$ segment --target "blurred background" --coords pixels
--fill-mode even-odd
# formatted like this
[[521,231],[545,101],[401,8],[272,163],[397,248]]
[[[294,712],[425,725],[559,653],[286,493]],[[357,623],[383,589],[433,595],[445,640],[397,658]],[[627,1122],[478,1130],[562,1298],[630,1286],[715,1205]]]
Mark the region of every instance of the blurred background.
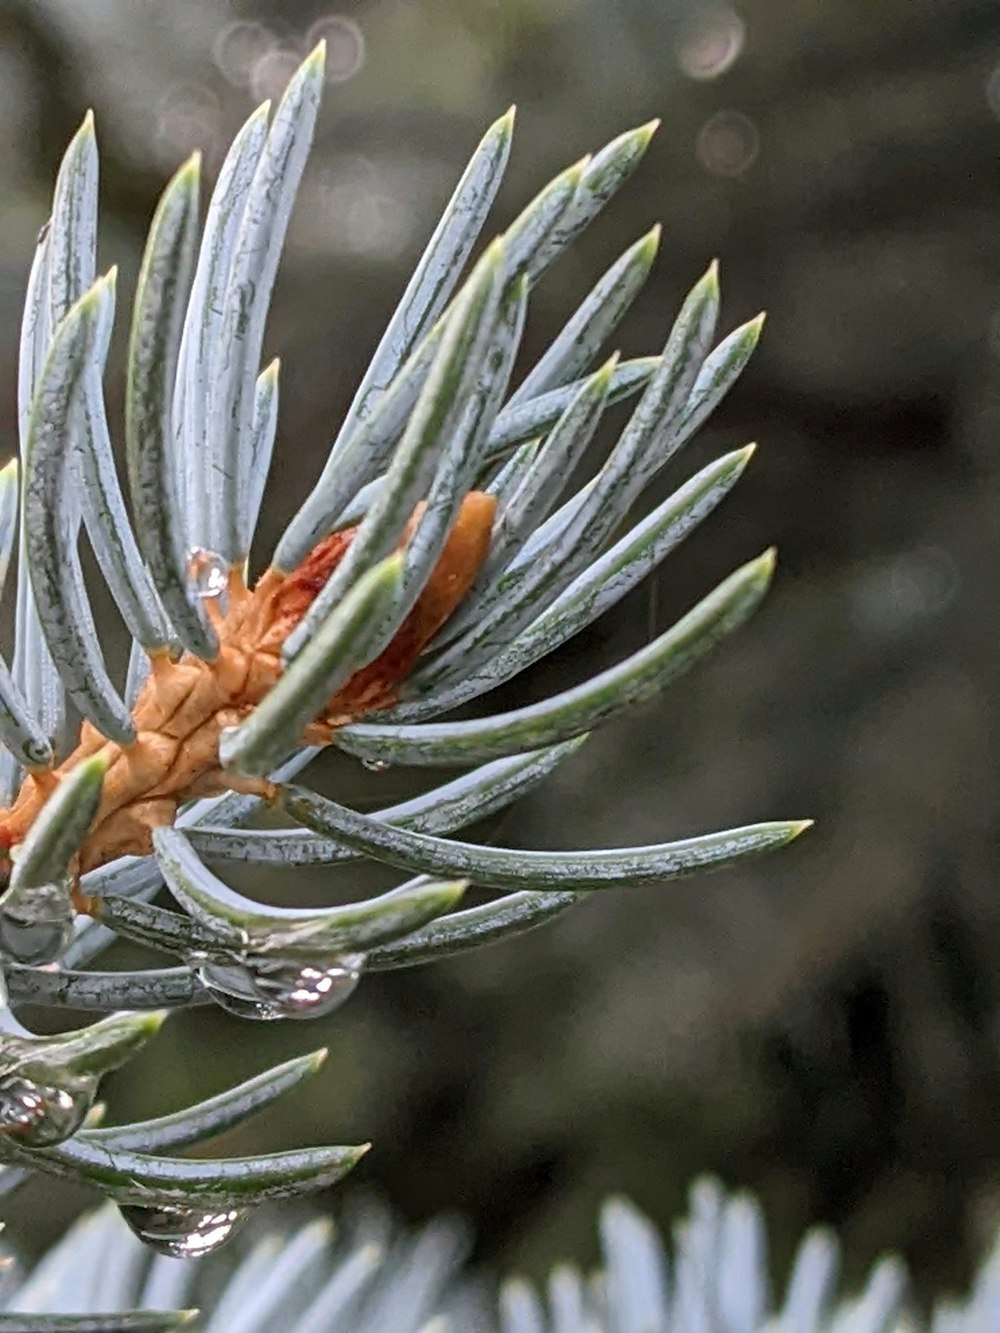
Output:
[[[537,290],[523,356],[528,365],[603,268],[657,218],[665,224],[660,260],[622,335],[627,354],[658,351],[681,298],[714,255],[721,260],[726,328],[768,308],[766,336],[744,379],[663,484],[664,491],[720,452],[757,438],[762,446],[738,492],[638,595],[488,703],[504,707],[583,678],[639,646],[735,566],[774,541],[782,559],[773,594],[756,620],[656,704],[599,734],[534,796],[480,833],[512,846],[609,845],[658,840],[768,817],[815,816],[818,827],[792,849],[741,874],[598,898],[524,940],[434,968],[371,978],[344,1009],[319,1026],[240,1026],[219,1012],[182,1018],[106,1090],[115,1117],[164,1111],[295,1052],[328,1042],[332,1055],[318,1084],[224,1145],[231,1151],[309,1141],[376,1142],[357,1178],[413,1220],[455,1208],[472,1220],[480,1260],[501,1270],[591,1254],[594,1206],[610,1191],[625,1191],[662,1223],[676,1213],[692,1176],[706,1169],[759,1192],[776,1224],[776,1274],[802,1226],[821,1220],[841,1227],[852,1273],[897,1246],[931,1288],[960,1284],[1000,1220],[1000,898],[996,886],[1000,775],[994,762],[1000,605],[997,509],[1000,327],[1000,7],[984,0],[483,0],[342,0],[341,4],[253,0],[0,0],[0,379],[0,448],[13,453],[16,338],[25,276],[60,154],[88,105],[96,110],[102,159],[102,266],[119,262],[129,291],[146,225],[167,173],[196,146],[213,174],[233,132],[258,99],[278,94],[309,43],[327,36],[331,79],[276,295],[267,349],[284,360],[279,450],[261,532],[261,558],[311,484],[385,318],[481,131],[514,100],[519,106],[513,163],[495,215],[497,230],[559,168],[629,126],[659,115],[664,123],[636,180]],[[409,779],[331,758],[320,780],[363,804],[400,797]],[[82,1202],[66,1190],[34,1185],[11,1206],[50,1228]]]

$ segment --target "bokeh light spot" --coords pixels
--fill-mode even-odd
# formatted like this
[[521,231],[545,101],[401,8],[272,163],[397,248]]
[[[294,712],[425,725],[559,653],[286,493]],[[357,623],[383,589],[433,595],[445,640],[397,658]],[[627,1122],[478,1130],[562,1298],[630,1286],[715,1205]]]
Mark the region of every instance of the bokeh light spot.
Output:
[[756,160],[759,150],[759,136],[755,124],[740,111],[725,110],[717,113],[704,123],[697,137],[696,150],[697,157],[706,170],[715,175],[726,177],[736,177],[745,172]]
[[216,66],[228,82],[238,87],[250,87],[254,69],[263,56],[275,45],[276,39],[271,30],[264,24],[252,21],[240,21],[229,24],[218,33],[213,48],[213,55]]
[[852,611],[855,624],[870,635],[888,637],[907,630],[917,622],[940,615],[950,606],[959,590],[960,578],[954,561],[948,553],[938,548],[928,547],[900,553],[886,560],[874,563],[857,577],[852,588]]
[[285,45],[273,45],[259,57],[253,66],[250,76],[250,88],[254,97],[259,100],[280,98],[302,61],[302,50]]
[[1000,118],[1000,66],[996,66],[991,73],[986,84],[986,95],[987,101],[994,115]]
[[310,49],[321,40],[325,40],[327,45],[326,64],[326,80],[331,83],[344,82],[358,73],[364,64],[365,54],[365,42],[362,30],[354,20],[342,15],[331,15],[317,21],[309,31],[306,44]]
[[414,183],[396,175],[391,165],[360,155],[342,155],[322,175],[323,202],[321,212],[327,226],[324,244],[334,251],[352,256],[390,260],[398,258],[413,241],[413,212],[399,205],[410,193]]
[[677,57],[681,70],[692,79],[706,81],[719,77],[731,67],[742,52],[746,36],[745,23],[738,13],[728,6],[712,6],[700,13],[686,26],[678,46]]
[[168,89],[157,105],[155,138],[158,154],[165,163],[172,165],[196,150],[202,151],[210,161],[215,156],[221,141],[223,126],[218,100],[210,89],[196,84],[177,84]]

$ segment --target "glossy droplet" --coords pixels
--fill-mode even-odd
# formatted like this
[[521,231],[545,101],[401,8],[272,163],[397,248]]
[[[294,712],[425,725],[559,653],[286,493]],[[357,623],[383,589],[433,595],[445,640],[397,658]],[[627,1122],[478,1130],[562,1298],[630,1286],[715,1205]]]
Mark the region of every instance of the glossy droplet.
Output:
[[387,761],[371,759],[362,759],[362,765],[366,770],[376,773],[384,773],[390,771],[391,765]]
[[53,1146],[71,1137],[82,1125],[93,1103],[96,1092],[96,1080],[78,1079],[64,1087],[57,1087],[13,1072],[0,1080],[0,1131],[15,1136],[28,1146],[37,1147]]
[[12,888],[0,903],[0,953],[24,964],[39,965],[54,961],[62,954],[72,938],[74,915],[67,887],[62,883],[26,888]]
[[208,959],[197,967],[198,978],[216,1004],[237,1017],[259,1021],[271,1021],[283,1016],[271,1006],[263,1002],[254,988],[248,968],[244,963],[236,960],[223,961]]
[[262,1022],[275,1021],[283,1016],[274,1008],[258,1000],[235,993],[230,989],[213,984],[210,978],[203,975],[201,979],[214,1002],[221,1008],[239,1018]]
[[198,1258],[212,1253],[226,1243],[248,1218],[250,1211],[233,1208],[220,1208],[213,1210],[199,1210],[173,1205],[154,1207],[121,1204],[119,1208],[122,1218],[137,1237],[157,1253],[174,1258]]
[[316,1017],[329,1013],[346,1001],[356,988],[360,978],[363,959],[359,954],[341,957],[332,964],[258,963],[255,969],[254,980],[256,992],[272,1007],[278,1009],[281,1017],[299,1019]]
[[338,1007],[352,994],[359,981],[363,960],[362,955],[347,955],[331,962],[309,963],[252,956],[240,961],[206,961],[199,969],[199,978],[217,1004],[239,1017],[265,1021],[320,1017]]
[[203,600],[214,600],[224,595],[228,586],[228,567],[225,561],[220,555],[202,548],[197,548],[189,552],[188,570],[198,596]]

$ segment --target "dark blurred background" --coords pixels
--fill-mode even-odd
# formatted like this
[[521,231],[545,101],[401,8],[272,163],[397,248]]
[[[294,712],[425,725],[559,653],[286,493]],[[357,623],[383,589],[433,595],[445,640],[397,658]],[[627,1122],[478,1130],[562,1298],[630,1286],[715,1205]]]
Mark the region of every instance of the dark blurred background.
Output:
[[[318,1084],[225,1145],[232,1151],[299,1140],[376,1141],[361,1177],[413,1220],[456,1207],[473,1220],[481,1259],[503,1268],[589,1254],[594,1207],[609,1190],[623,1190],[663,1223],[676,1212],[691,1177],[707,1168],[759,1192],[776,1223],[778,1272],[800,1227],[821,1219],[842,1228],[853,1273],[885,1247],[899,1247],[930,1286],[959,1284],[1000,1219],[1000,903],[995,884],[1000,783],[993,760],[999,615],[996,441],[1000,412],[1000,9],[993,0],[417,0],[285,4],[234,0],[0,0],[0,365],[0,441],[13,452],[16,331],[27,266],[60,154],[87,106],[96,108],[102,157],[102,260],[134,275],[144,229],[168,171],[196,146],[212,170],[254,101],[279,92],[309,40],[325,31],[333,73],[275,301],[266,354],[283,356],[281,442],[260,539],[263,554],[307,489],[403,281],[479,134],[512,100],[520,104],[515,149],[496,227],[557,169],[626,127],[658,114],[664,122],[637,180],[538,289],[524,356],[528,364],[603,267],[657,218],[666,228],[659,265],[622,334],[627,353],[657,351],[682,296],[713,255],[720,257],[727,328],[767,307],[769,328],[746,377],[667,481],[752,438],[762,447],[738,493],[641,593],[496,699],[506,705],[581,678],[638,646],[734,566],[774,541],[782,554],[776,589],[755,621],[655,705],[594,737],[581,755],[487,834],[516,847],[647,842],[760,818],[814,815],[818,827],[791,850],[738,875],[597,899],[523,941],[431,969],[370,979],[344,1009],[317,1027],[243,1026],[208,1011],[179,1019],[107,1092],[115,1115],[149,1113],[210,1092],[270,1061],[327,1041],[332,1055]],[[322,780],[362,801],[398,797],[408,779],[330,760]],[[34,1185],[14,1208],[59,1216],[78,1199]]]

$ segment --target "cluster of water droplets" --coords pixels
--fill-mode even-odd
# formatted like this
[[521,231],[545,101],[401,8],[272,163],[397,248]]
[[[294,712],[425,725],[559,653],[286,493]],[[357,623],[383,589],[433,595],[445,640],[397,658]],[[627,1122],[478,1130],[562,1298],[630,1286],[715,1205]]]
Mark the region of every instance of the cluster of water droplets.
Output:
[[73,933],[74,915],[68,885],[64,882],[25,888],[11,887],[0,901],[0,953],[21,963],[31,965],[43,965],[58,959],[69,943]]
[[196,967],[199,979],[219,1007],[241,1018],[268,1021],[283,1019],[308,1019],[324,1016],[343,1004],[357,987],[365,958],[360,954],[347,954],[328,959],[309,961],[247,954],[241,957],[223,957],[195,956],[190,960]]
[[157,1253],[173,1258],[188,1259],[203,1257],[214,1252],[227,1242],[249,1217],[250,1210],[220,1206],[213,1209],[198,1209],[187,1206],[167,1204],[155,1206],[127,1204],[119,1204],[119,1211],[124,1221],[138,1238]]

